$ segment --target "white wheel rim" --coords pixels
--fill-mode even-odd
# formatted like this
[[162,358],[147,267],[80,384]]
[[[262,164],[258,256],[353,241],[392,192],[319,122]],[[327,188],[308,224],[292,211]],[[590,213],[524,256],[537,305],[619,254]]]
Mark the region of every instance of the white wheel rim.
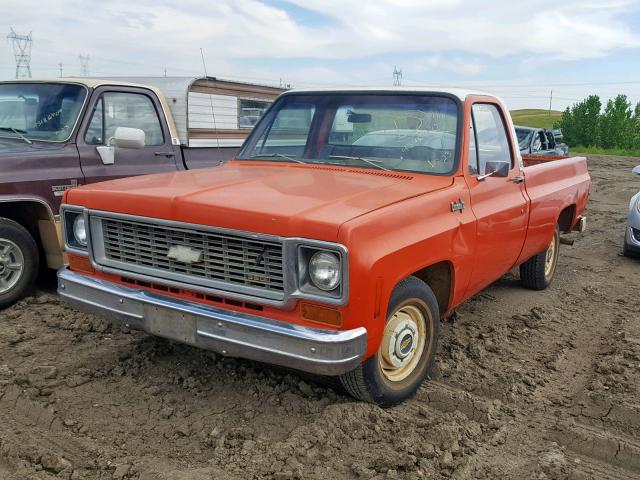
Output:
[[20,248],[13,242],[7,239],[0,238],[0,294],[3,294],[11,290],[18,282],[22,276],[24,269],[24,257]]
[[557,252],[557,236],[555,233],[547,249],[545,257],[545,277],[548,278],[553,274],[555,267]]
[[426,319],[421,309],[412,304],[400,307],[391,317],[386,325],[378,357],[382,373],[389,381],[398,382],[408,377],[416,368],[424,352],[428,336]]

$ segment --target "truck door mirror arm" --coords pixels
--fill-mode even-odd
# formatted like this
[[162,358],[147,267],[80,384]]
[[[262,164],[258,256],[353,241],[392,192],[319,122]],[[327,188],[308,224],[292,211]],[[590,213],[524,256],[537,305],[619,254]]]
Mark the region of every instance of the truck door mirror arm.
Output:
[[486,163],[485,168],[485,174],[476,177],[478,181],[483,181],[487,178],[491,176],[500,177],[508,177],[510,168],[510,162],[496,161],[491,161]]

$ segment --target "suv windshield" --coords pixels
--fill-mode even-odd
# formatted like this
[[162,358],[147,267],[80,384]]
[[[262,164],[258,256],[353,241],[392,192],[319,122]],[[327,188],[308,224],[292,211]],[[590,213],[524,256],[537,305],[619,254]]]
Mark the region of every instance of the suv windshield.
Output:
[[248,139],[237,158],[245,160],[251,159],[351,166],[436,174],[448,174],[454,171],[458,133],[459,115],[458,104],[452,98],[430,94],[413,94],[407,95],[372,93],[332,94],[292,94],[281,97],[261,120]]
[[55,141],[64,141],[69,138],[74,127],[86,96],[86,90],[82,85],[49,83],[8,83],[0,85],[0,137],[12,137],[32,140]]
[[527,149],[531,141],[531,137],[535,130],[520,128],[515,129],[520,150]]

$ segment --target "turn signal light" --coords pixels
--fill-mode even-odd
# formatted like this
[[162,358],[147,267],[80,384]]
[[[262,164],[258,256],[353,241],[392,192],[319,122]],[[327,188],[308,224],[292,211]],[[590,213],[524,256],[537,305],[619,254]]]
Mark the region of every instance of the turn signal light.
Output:
[[340,311],[330,308],[304,303],[301,304],[301,314],[304,319],[315,322],[337,327],[341,327],[343,323],[342,320],[342,316]]
[[87,256],[83,256],[71,253],[67,253],[67,257],[70,269],[74,271],[91,274],[94,274],[95,272],[90,260]]

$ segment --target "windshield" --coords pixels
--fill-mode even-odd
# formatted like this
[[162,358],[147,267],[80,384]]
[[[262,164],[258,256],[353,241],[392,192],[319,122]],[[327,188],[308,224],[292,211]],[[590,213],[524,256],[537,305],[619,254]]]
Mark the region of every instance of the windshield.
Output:
[[83,86],[70,84],[42,83],[15,83],[11,84],[0,84],[0,136],[5,137],[26,138],[30,140],[59,141],[68,140],[75,125],[86,95],[86,90]]
[[530,144],[531,138],[534,132],[534,130],[519,128],[515,128],[516,132],[517,138],[519,145],[520,150],[528,148]]
[[458,104],[449,97],[430,95],[402,95],[371,93],[341,94],[332,93],[312,95],[302,94],[287,95],[279,99],[250,135],[237,158],[306,163],[340,165],[435,174],[448,174],[454,171],[458,131]]

